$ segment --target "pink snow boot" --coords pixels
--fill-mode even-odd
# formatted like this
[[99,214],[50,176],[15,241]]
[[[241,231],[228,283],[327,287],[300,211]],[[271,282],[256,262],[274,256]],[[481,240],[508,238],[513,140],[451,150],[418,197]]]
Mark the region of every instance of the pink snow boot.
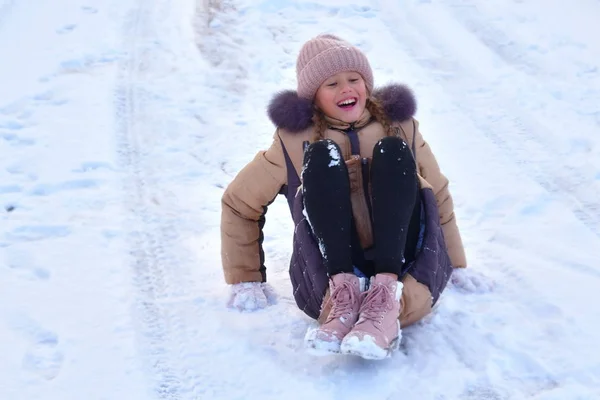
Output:
[[346,335],[341,345],[341,353],[356,355],[366,359],[379,360],[391,356],[391,353],[399,347],[401,336],[399,317],[400,311],[400,299],[402,292],[403,284],[393,277],[381,274],[371,277],[371,283],[360,308],[358,320],[351,332]]
[[340,346],[343,339],[346,335],[351,330],[358,318],[358,313],[363,296],[366,280],[350,273],[339,273],[330,278],[330,295],[329,299],[323,308],[323,312],[330,310],[323,324],[317,328],[308,331],[305,337],[305,344],[309,352],[316,355],[321,355],[336,354],[340,352]]

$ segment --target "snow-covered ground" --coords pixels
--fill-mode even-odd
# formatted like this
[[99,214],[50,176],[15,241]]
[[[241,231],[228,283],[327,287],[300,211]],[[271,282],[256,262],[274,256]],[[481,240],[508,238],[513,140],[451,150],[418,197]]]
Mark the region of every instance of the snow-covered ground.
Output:
[[[600,37],[598,1],[523,0],[313,0],[76,0],[32,1],[0,0],[0,400],[180,399],[483,399],[600,400],[600,308],[595,297],[600,289]],[[456,276],[435,312],[423,322],[405,330],[403,351],[380,363],[345,357],[313,358],[302,349],[302,337],[313,322],[296,309],[287,273],[293,228],[285,200],[276,201],[268,210],[265,243],[269,281],[279,295],[276,304],[260,312],[241,314],[224,307],[228,292],[220,268],[220,196],[237,171],[272,140],[273,128],[264,110],[276,91],[295,87],[295,57],[303,42],[321,32],[333,32],[363,48],[372,62],[377,86],[393,81],[409,84],[418,96],[420,125],[450,181],[471,267]]]

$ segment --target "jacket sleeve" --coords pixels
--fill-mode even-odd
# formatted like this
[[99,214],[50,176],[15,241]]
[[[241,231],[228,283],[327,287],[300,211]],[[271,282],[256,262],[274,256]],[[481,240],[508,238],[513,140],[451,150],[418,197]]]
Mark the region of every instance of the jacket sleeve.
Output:
[[221,255],[225,281],[229,284],[257,281],[266,281],[266,276],[264,264],[264,254],[262,248],[263,235],[262,230],[268,205],[274,200],[281,188],[286,182],[286,167],[280,140],[276,132],[272,145],[268,150],[257,153],[253,160],[240,171],[226,189],[222,197],[221,234]]
[[449,190],[449,181],[443,174],[440,169],[439,165],[429,145],[424,139],[419,130],[418,122],[415,119],[415,126],[414,137],[416,149],[416,156],[420,174],[432,187],[436,198],[440,216],[440,221],[447,246],[449,255],[451,262],[454,267],[467,267],[466,256],[454,211],[454,206],[452,196]]

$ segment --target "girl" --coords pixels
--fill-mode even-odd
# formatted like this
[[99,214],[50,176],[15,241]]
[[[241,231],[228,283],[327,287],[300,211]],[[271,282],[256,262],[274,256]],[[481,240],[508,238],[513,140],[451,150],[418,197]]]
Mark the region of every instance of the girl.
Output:
[[296,303],[308,316],[319,320],[320,326],[306,334],[305,345],[316,354],[344,353],[357,355],[367,359],[383,359],[399,346],[402,328],[416,322],[428,314],[444,289],[454,267],[466,267],[466,259],[455,217],[447,179],[441,172],[432,151],[420,133],[415,119],[416,103],[410,90],[398,84],[374,90],[373,75],[368,60],[358,48],[331,34],[323,34],[304,43],[297,60],[297,91],[282,92],[275,96],[269,107],[269,116],[277,128],[271,148],[260,153],[231,181],[222,198],[222,259],[226,283],[232,284],[230,306],[243,310],[261,308],[268,304],[262,239],[267,207],[279,193],[287,197],[295,227],[290,272]]

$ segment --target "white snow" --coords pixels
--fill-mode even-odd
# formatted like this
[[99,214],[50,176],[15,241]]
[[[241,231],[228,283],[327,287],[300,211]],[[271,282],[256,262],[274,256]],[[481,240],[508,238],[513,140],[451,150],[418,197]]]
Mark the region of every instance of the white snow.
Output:
[[[332,333],[319,331],[317,326],[308,329],[304,338],[305,350],[310,354],[318,357],[329,356],[340,353],[340,347],[341,341]],[[344,317],[340,317],[342,320]]]
[[[600,398],[600,314],[595,296],[600,286],[600,29],[596,23],[600,3],[593,0],[562,1],[442,0],[437,1],[343,0],[63,0],[35,2],[0,0],[0,399],[52,400],[149,399],[488,399],[587,400]],[[239,313],[227,307],[228,291],[220,264],[220,198],[226,186],[255,153],[271,144],[274,129],[264,111],[275,92],[295,87],[295,57],[303,42],[321,32],[332,32],[363,48],[372,63],[377,87],[392,81],[412,86],[418,99],[421,129],[449,179],[470,266],[455,276],[432,315],[417,325],[403,329],[403,349],[387,361],[371,362],[349,356],[313,357],[302,348],[305,332],[314,324],[295,305],[287,271],[294,227],[283,197],[269,207],[264,242],[269,281],[279,295],[275,304],[254,313]]]
[[328,147],[330,158],[330,162],[328,166],[328,167],[332,167],[339,166],[341,163],[341,156],[337,148],[334,144],[330,143],[329,142]]
[[[351,334],[345,338],[341,346],[341,350],[344,354],[351,355],[356,355],[368,360],[381,360],[390,357],[395,353],[388,349],[384,349],[378,346],[374,336],[366,334],[360,338],[358,336]],[[399,335],[399,340],[401,340],[401,331]]]

